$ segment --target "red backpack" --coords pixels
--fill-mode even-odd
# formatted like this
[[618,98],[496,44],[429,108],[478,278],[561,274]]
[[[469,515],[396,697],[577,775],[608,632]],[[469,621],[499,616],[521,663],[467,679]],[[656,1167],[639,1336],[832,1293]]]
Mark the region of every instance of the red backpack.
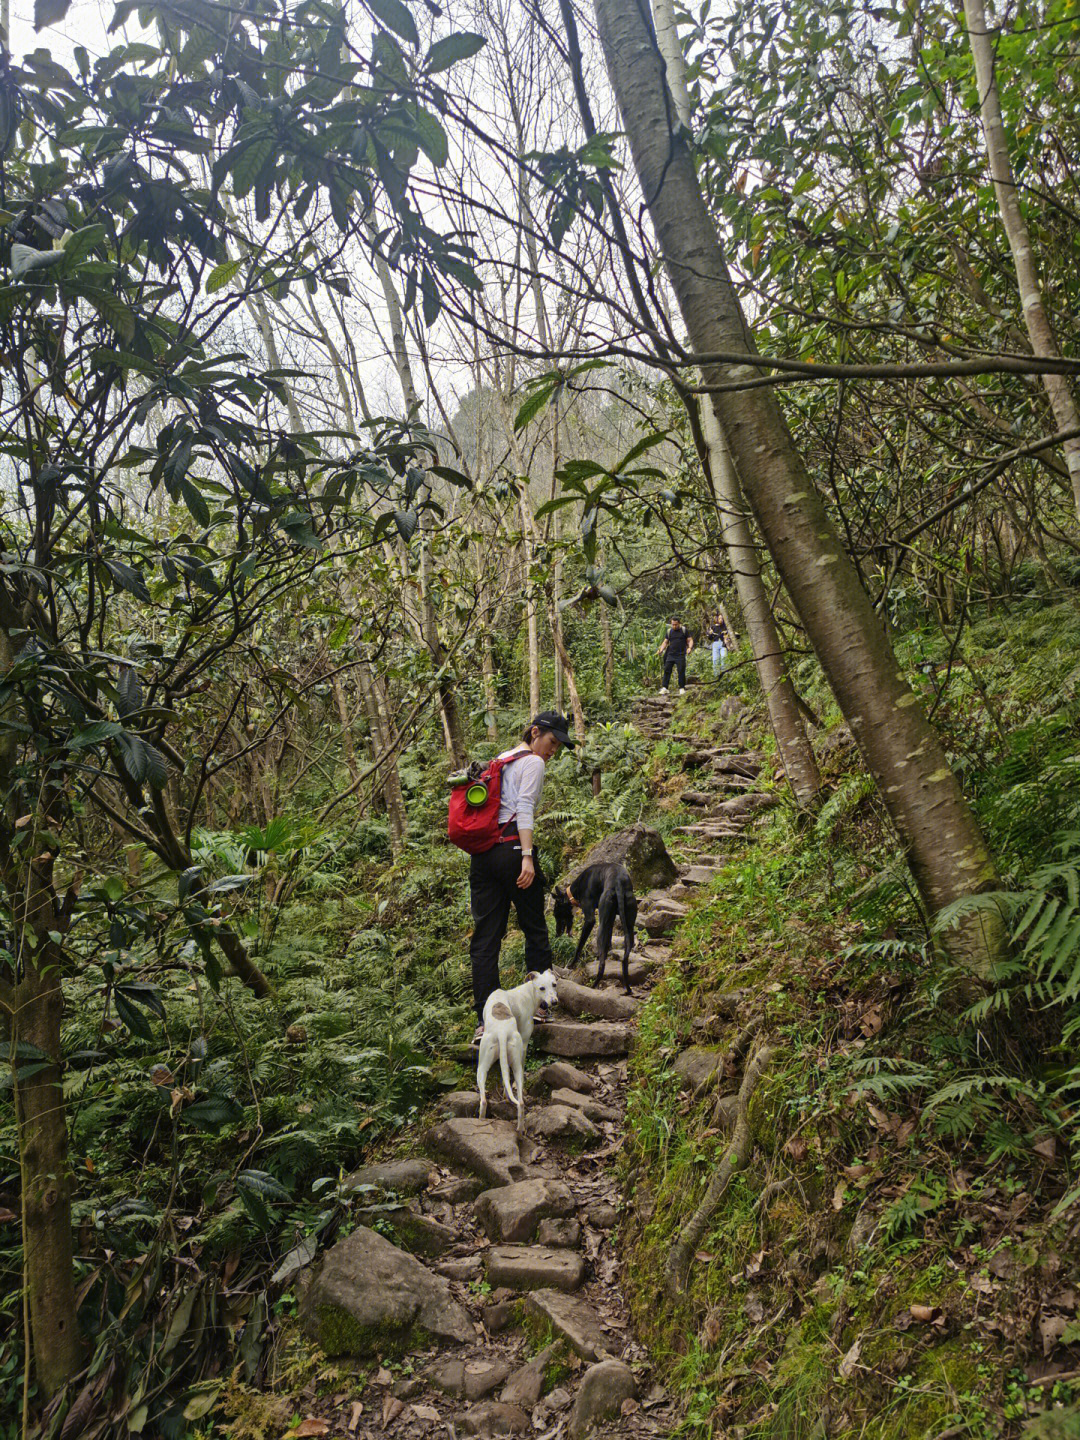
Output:
[[501,828],[498,819],[501,789],[501,772],[505,766],[528,752],[525,746],[495,759],[482,769],[477,763],[460,779],[453,779],[449,803],[447,832],[450,842],[470,854],[481,854],[492,848],[500,840]]

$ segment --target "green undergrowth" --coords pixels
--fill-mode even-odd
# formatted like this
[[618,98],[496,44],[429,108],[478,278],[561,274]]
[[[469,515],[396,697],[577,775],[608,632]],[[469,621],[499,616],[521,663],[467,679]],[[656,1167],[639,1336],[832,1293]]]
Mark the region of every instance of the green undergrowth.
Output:
[[[1017,1435],[1041,1414],[1044,1434],[1069,1433],[1064,1407],[1080,1401],[1078,1383],[1053,1377],[1080,1370],[1080,1208],[1075,1035],[1079,1029],[1080,958],[1066,938],[1076,919],[1080,776],[1076,693],[1080,632],[1075,609],[979,623],[962,641],[963,665],[940,654],[941,640],[904,637],[905,660],[926,655],[918,684],[937,687],[937,719],[999,858],[1014,947],[987,1001],[966,1011],[935,936],[916,903],[881,809],[808,665],[799,680],[828,727],[817,739],[831,793],[810,822],[781,806],[729,850],[730,863],[692,903],[674,942],[676,958],[643,1010],[634,1054],[622,1178],[629,1202],[620,1234],[626,1282],[639,1331],[686,1406],[681,1434],[771,1440]],[[747,1107],[753,1148],[720,1202],[679,1296],[664,1297],[664,1260],[726,1153],[730,1121],[717,1099],[736,1095],[743,1067],[726,1064],[695,1094],[680,1083],[674,1061],[689,1045],[725,1052],[742,1025],[756,1017],[776,1054]],[[719,739],[731,734],[715,699],[686,698],[676,726]],[[678,789],[680,757],[669,746],[654,764],[658,787]]]

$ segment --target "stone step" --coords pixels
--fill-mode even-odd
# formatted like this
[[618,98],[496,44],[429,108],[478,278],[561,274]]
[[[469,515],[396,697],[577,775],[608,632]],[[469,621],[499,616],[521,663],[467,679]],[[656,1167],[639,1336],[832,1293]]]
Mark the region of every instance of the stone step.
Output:
[[556,1289],[535,1290],[524,1298],[525,1313],[549,1324],[554,1332],[566,1341],[579,1357],[588,1361],[594,1361],[608,1354],[621,1352],[621,1342],[606,1335],[597,1314],[589,1304],[579,1296],[565,1294]]
[[554,1141],[581,1142],[587,1145],[600,1138],[600,1133],[595,1126],[579,1108],[556,1103],[550,1103],[526,1111],[526,1129],[528,1134],[543,1140]]
[[526,1092],[531,1095],[542,1091],[560,1088],[591,1094],[598,1087],[596,1078],[568,1062],[556,1060],[546,1064],[526,1077]]
[[681,876],[684,884],[695,887],[709,884],[720,873],[720,867],[698,864],[687,867]]
[[490,1246],[485,1255],[486,1280],[493,1286],[505,1285],[517,1290],[531,1290],[535,1288],[549,1288],[568,1293],[578,1290],[584,1282],[586,1274],[586,1262],[579,1253],[562,1249],[527,1245],[504,1244]]
[[[514,1126],[505,1120],[488,1118],[459,1117],[439,1122],[425,1136],[427,1147],[431,1152],[455,1165],[459,1165],[487,1180],[490,1185],[506,1185],[526,1178],[526,1165],[522,1155],[522,1146]],[[531,1156],[531,1143],[525,1140]]]
[[591,1097],[569,1089],[557,1089],[552,1091],[551,1098],[553,1103],[566,1107],[579,1109],[589,1120],[595,1123],[615,1122],[619,1120],[619,1113]]
[[716,794],[703,791],[686,790],[680,797],[682,804],[697,808],[708,806],[716,800]]
[[[621,992],[606,988],[585,987],[568,978],[558,978],[558,996],[560,1008],[573,1016],[588,1014],[604,1019],[628,1020],[633,1017],[639,1002]],[[606,978],[621,977],[621,956],[608,955]]]
[[[636,951],[631,954],[629,965],[629,977],[631,984],[641,983],[651,977],[662,962],[647,957]],[[622,970],[621,965],[621,954],[614,958],[609,954],[604,979],[617,979],[621,981]],[[598,961],[592,960],[585,968],[585,973],[594,980],[598,972]],[[617,998],[624,998],[620,992],[614,992]],[[613,993],[602,991],[598,993]]]
[[417,1158],[389,1161],[362,1166],[350,1174],[343,1183],[343,1188],[352,1190],[370,1187],[375,1190],[403,1195],[417,1194],[425,1190],[431,1182],[438,1179],[438,1171],[432,1163],[426,1159]]
[[575,1199],[568,1185],[561,1181],[544,1177],[525,1180],[487,1190],[478,1197],[474,1204],[474,1215],[490,1241],[525,1245],[534,1238],[540,1221],[549,1218],[563,1218],[571,1215],[575,1208]]
[[622,1056],[628,1052],[630,1033],[627,1024],[611,1021],[582,1022],[566,1021],[551,1021],[534,1031],[534,1042],[543,1053],[573,1058],[608,1056]]
[[[504,1095],[500,1073],[496,1064],[488,1075],[487,1114],[499,1119],[516,1122],[517,1109]],[[437,1109],[449,1111],[454,1116],[478,1116],[480,1099],[478,1089],[448,1092],[439,1098]]]

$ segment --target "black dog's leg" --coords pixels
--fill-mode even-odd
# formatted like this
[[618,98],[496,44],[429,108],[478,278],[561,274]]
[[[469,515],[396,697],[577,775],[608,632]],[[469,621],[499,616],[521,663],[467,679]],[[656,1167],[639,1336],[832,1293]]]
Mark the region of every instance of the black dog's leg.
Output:
[[621,915],[624,934],[624,950],[622,964],[622,975],[624,987],[626,994],[631,994],[631,988],[629,976],[629,962],[633,948],[635,931],[637,908],[636,900],[631,897],[626,903]]
[[583,924],[580,938],[571,968],[576,969],[580,961],[585,944],[595,924],[596,918],[596,910],[583,911]]
[[618,907],[616,895],[609,890],[602,894],[599,904],[599,913],[600,925],[597,944],[598,967],[595,985],[598,989],[603,979],[615,920]]

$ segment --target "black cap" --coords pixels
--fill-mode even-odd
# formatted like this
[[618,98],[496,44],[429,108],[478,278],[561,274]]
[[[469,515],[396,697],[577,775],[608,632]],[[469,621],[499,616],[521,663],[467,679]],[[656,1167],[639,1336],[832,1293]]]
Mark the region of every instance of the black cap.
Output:
[[536,714],[530,723],[529,730],[535,725],[542,730],[551,732],[560,743],[570,748],[574,748],[575,742],[569,735],[570,722],[568,718],[554,711],[547,711]]

